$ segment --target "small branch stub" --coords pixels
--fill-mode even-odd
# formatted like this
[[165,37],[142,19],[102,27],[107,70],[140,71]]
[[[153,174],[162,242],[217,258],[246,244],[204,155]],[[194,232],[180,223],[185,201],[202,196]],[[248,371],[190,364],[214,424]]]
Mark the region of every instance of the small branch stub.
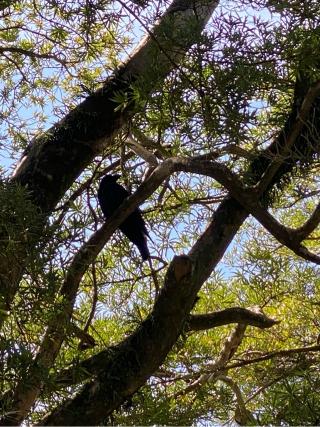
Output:
[[186,255],[181,255],[175,257],[172,262],[172,270],[176,281],[179,282],[185,277],[191,274],[192,270],[193,264],[190,258]]

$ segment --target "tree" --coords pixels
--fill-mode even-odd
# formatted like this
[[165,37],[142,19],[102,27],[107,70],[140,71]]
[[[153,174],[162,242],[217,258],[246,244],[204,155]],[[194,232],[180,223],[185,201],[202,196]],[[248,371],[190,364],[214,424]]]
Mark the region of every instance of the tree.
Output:
[[[0,245],[2,426],[32,421],[42,425],[151,424],[185,424],[234,419],[240,424],[294,423],[315,424],[319,421],[318,369],[318,266],[319,216],[318,192],[320,88],[318,55],[319,43],[319,5],[310,0],[297,7],[296,2],[234,1],[228,7],[209,0],[135,3],[79,2],[5,2],[2,12],[3,131],[12,157],[24,152],[12,176],[4,172],[1,185],[1,241]],[[152,233],[152,263],[144,266],[134,248],[114,230],[141,204]],[[103,174],[120,172],[127,189],[135,190],[106,223],[97,206],[97,187]],[[120,63],[135,31],[147,35],[125,61]],[[55,113],[61,119],[44,131]],[[32,118],[35,129],[25,127]]]

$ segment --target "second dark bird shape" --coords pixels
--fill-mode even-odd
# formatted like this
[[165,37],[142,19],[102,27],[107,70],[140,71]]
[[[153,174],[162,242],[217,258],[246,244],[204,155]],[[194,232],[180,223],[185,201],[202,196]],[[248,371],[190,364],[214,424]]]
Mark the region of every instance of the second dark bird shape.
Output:
[[[130,194],[123,186],[117,183],[120,175],[105,175],[101,181],[98,192],[98,200],[103,213],[107,220],[121,204]],[[147,239],[148,233],[140,209],[136,208],[120,225],[119,228],[131,242],[136,245],[144,261],[151,257],[147,244]]]

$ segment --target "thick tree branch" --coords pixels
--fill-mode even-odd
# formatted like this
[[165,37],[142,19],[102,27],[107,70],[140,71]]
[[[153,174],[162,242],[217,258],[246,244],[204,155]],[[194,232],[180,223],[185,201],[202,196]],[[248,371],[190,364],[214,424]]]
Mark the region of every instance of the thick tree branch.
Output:
[[232,197],[233,197],[250,213],[281,243],[288,247],[296,254],[304,259],[320,265],[320,257],[314,254],[301,244],[301,236],[305,238],[305,234],[309,229],[313,230],[317,225],[320,214],[320,209],[317,208],[308,222],[303,226],[301,235],[301,228],[297,230],[284,226],[275,219],[266,209],[261,206],[257,193],[251,188],[245,188],[237,175],[224,166],[215,161],[211,161],[188,159],[183,159],[177,158],[172,160],[175,164],[175,171],[182,170],[186,172],[191,172],[201,174],[212,177],[227,189]]
[[320,93],[320,81],[318,81],[311,86],[307,92],[292,124],[289,132],[284,132],[284,144],[274,155],[271,161],[257,185],[257,192],[260,196],[265,192],[284,160],[292,156],[292,148],[298,137],[300,136],[301,132],[308,121],[308,117],[313,106]]
[[[234,323],[240,323],[256,327],[263,329],[271,327],[280,322],[264,315],[241,307],[235,307],[212,313],[199,315],[190,315],[188,320],[184,328],[186,332],[188,331],[193,332],[211,329],[217,327]],[[103,364],[102,362],[108,358],[108,354],[113,351],[113,347],[102,351],[79,363],[73,368],[67,369],[61,372],[58,377],[54,378],[50,381],[50,384],[54,383],[58,385],[58,388],[76,384],[94,375],[98,375],[101,371]],[[80,373],[77,376],[76,372]]]
[[[93,93],[49,130],[32,141],[15,170],[12,180],[27,188],[34,203],[44,215],[49,215],[66,191],[89,163],[107,147],[112,145],[114,138],[129,118],[133,116],[139,107],[135,103],[132,93],[132,85],[141,92],[141,97],[147,98],[150,93],[157,88],[193,44],[197,36],[201,33],[217,4],[217,0],[199,0],[186,2],[186,9],[178,13],[174,13],[174,6],[180,4],[178,0],[174,0],[170,10],[165,12],[150,34],[144,38],[129,58],[103,85],[100,89]],[[17,248],[18,257],[0,259],[0,312],[8,310],[17,290],[26,260],[25,248],[21,242],[22,248]],[[115,101],[117,94],[122,94],[128,101],[124,107]],[[32,236],[36,235],[33,229],[29,231]],[[193,31],[189,31],[192,24]],[[1,295],[5,289],[5,295]]]
[[261,313],[258,313],[244,308],[238,307],[235,307],[212,313],[196,315],[191,315],[188,322],[188,326],[187,330],[193,331],[197,331],[206,330],[220,326],[225,325],[232,323],[239,323],[254,326],[262,329],[271,327],[280,322],[279,321],[272,319]]
[[278,241],[286,246],[290,249],[297,255],[306,260],[320,265],[320,256],[313,253],[309,251],[306,247],[301,244],[301,237],[299,233],[299,229],[295,230],[284,226],[280,223],[268,212],[260,206],[251,200],[248,204],[248,208],[254,217],[275,237]]
[[[207,0],[187,1],[185,10],[178,13],[173,12],[175,4],[179,4],[179,0],[175,0],[149,35],[143,39],[127,61],[104,83],[103,87],[92,94],[73,110],[61,121],[31,143],[15,172],[14,179],[29,188],[35,203],[43,212],[50,212],[66,191],[81,172],[103,148],[111,145],[114,137],[131,116],[135,113],[137,107],[132,96],[132,85],[139,87],[142,95],[147,98],[148,94],[158,86],[184,55],[191,46],[206,24],[218,2]],[[126,106],[121,106],[114,100],[119,93],[126,95],[128,102]],[[194,26],[194,31],[190,32],[190,25]]]
[[7,408],[9,415],[1,419],[0,425],[17,425],[25,418],[34,402],[42,389],[45,378],[54,362],[69,328],[75,300],[82,277],[104,246],[115,230],[123,221],[146,197],[150,196],[169,174],[173,167],[174,163],[167,161],[161,164],[152,174],[147,181],[142,184],[137,192],[131,196],[121,205],[107,222],[96,232],[91,237],[80,249],[73,259],[68,269],[65,280],[60,291],[60,305],[55,307],[55,313],[52,317],[38,352],[33,363],[29,369],[29,375],[30,381],[26,381],[24,377],[18,384],[13,394],[10,408]]

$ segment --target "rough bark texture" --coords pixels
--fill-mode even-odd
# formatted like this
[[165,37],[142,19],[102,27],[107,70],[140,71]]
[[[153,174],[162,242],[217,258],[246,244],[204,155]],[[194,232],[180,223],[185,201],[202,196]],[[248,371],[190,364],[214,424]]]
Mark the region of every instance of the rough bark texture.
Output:
[[58,410],[49,416],[42,424],[51,425],[69,424],[74,425],[91,425],[101,423],[105,418],[109,414],[130,396],[147,380],[150,375],[162,362],[177,338],[182,328],[185,317],[192,307],[190,295],[190,281],[192,277],[193,263],[188,256],[180,256],[174,258],[167,273],[164,286],[151,314],[141,325],[136,332],[110,351],[108,357],[104,362],[103,373],[93,381],[86,385],[83,390],[76,398],[65,405],[62,411]]
[[[195,33],[190,34],[189,28],[192,22],[197,25],[197,33],[201,30],[216,4],[212,1],[175,1],[156,28],[153,35],[144,40],[133,55],[104,85],[101,89],[91,95],[60,122],[43,135],[32,142],[16,172],[13,181],[21,184],[28,189],[35,205],[43,212],[48,214],[80,173],[102,149],[112,143],[112,138],[137,109],[133,102],[122,110],[112,99],[117,92],[124,92],[130,98],[132,83],[143,89],[145,96],[160,83],[194,41]],[[101,423],[143,384],[162,363],[183,328],[199,289],[217,264],[248,214],[245,208],[229,196],[217,209],[211,223],[187,256],[176,257],[169,267],[165,283],[151,314],[132,335],[106,353],[100,361],[99,375],[84,386],[77,396],[64,404],[46,418],[42,423],[49,425],[89,425]],[[291,138],[290,156],[275,160],[280,164],[268,178],[262,200],[267,204],[267,194],[274,184],[281,183],[282,177],[291,172],[297,163],[307,163],[319,152],[319,143],[309,131],[313,128],[318,130],[315,120],[319,118],[319,100],[317,99],[309,116],[313,118],[313,122],[300,127],[299,134]],[[255,185],[282,149],[286,153],[286,144],[308,87],[304,84],[296,88],[295,106],[280,137],[252,164],[246,181]],[[18,258],[13,256],[7,263],[0,263],[0,277],[7,292],[10,283],[10,299],[14,294],[25,260],[23,246]],[[33,396],[23,402],[24,390],[17,400],[22,412],[16,414],[15,409],[3,420],[3,424],[15,424],[22,419],[34,402],[41,385],[38,381]],[[198,6],[197,15],[192,9]]]
[[[215,0],[185,1],[186,8],[182,10],[178,7],[180,2],[176,0],[164,15],[158,25],[152,30],[152,34],[142,40],[127,62],[122,65],[104,84],[102,88],[90,95],[61,121],[31,143],[15,173],[14,179],[23,185],[27,186],[36,205],[44,212],[50,212],[66,191],[83,170],[103,148],[111,144],[115,135],[135,112],[137,108],[132,97],[132,85],[135,84],[140,91],[142,96],[147,97],[151,91],[155,90],[195,41],[207,22],[217,4]],[[130,101],[125,108],[121,108],[114,100],[117,93],[125,93]]]
[[[150,92],[157,88],[195,41],[207,22],[218,2],[211,0],[186,1],[181,9],[180,1],[175,0],[151,33],[143,39],[131,56],[104,84],[101,88],[89,96],[62,120],[30,143],[12,177],[12,182],[20,184],[29,190],[31,199],[40,212],[48,215],[74,181],[89,163],[106,147],[110,146],[116,134],[139,107],[132,100],[123,110],[114,100],[116,93],[126,94],[129,99],[132,93],[132,84],[139,88],[142,96],[147,97]],[[12,256],[8,259],[5,242],[0,248],[0,313],[9,310],[25,265],[27,252],[23,242],[19,242],[15,251],[19,256]],[[37,241],[37,234],[30,230],[35,242]]]
[[[271,327],[280,322],[269,317],[262,313],[250,310],[240,307],[233,307],[220,311],[206,314],[194,315],[189,315],[184,328],[184,332],[194,332],[206,330],[233,323],[239,323],[254,326],[263,329]],[[103,371],[105,362],[113,355],[114,347],[112,346],[82,361],[78,364],[71,368],[61,371],[58,377],[52,377],[51,386],[54,383],[57,389],[72,385],[78,384],[94,376],[99,375],[100,371]]]
[[101,361],[103,372],[91,382],[86,385],[76,398],[67,402],[43,420],[40,424],[49,425],[91,425],[103,423],[109,415],[145,383],[152,374],[163,362],[168,352],[174,344],[193,305],[198,291],[205,280],[212,272],[212,265],[216,265],[219,261],[247,215],[238,203],[231,198],[220,205],[215,214],[214,227],[210,226],[201,238],[201,244],[196,246],[189,257],[181,256],[174,259],[169,268],[164,286],[150,315],[130,337],[108,352],[107,360]]
[[277,323],[277,321],[268,317],[262,313],[256,312],[240,307],[233,307],[224,310],[212,313],[200,315],[191,315],[188,324],[188,330],[193,331],[207,330],[218,326],[225,325],[231,323],[240,323],[255,326],[262,329],[269,328]]
[[[144,38],[130,58],[109,78],[101,88],[89,96],[63,119],[44,134],[32,141],[16,169],[12,181],[28,189],[30,198],[39,211],[46,215],[50,213],[65,192],[88,164],[106,147],[112,144],[113,138],[126,122],[137,110],[132,94],[132,84],[145,97],[160,84],[198,37],[218,2],[206,0],[194,1],[185,1],[181,9],[181,1],[174,1],[171,6],[150,34]],[[5,257],[5,262],[0,263],[1,292],[4,297],[0,309],[8,310],[18,288],[18,284],[26,261],[27,252],[22,242],[11,258]],[[16,424],[22,421],[37,397],[42,385],[37,375],[33,375],[30,384],[18,384],[12,406],[7,417],[3,418],[1,422],[5,424]],[[59,332],[54,329],[51,334],[47,333],[49,341],[53,339],[54,346],[44,344],[34,363],[34,370],[39,365],[43,374],[50,368],[60,348],[64,322],[61,322]],[[130,102],[124,109],[114,101],[115,95],[120,93],[124,94]],[[66,310],[68,317],[71,310]],[[71,297],[68,306],[73,302]],[[38,241],[36,235],[34,241]]]
[[[135,333],[112,350],[112,354],[108,353],[106,360],[100,360],[101,374],[83,388],[75,398],[70,400],[49,415],[43,420],[43,424],[50,425],[62,425],[69,424],[78,425],[103,423],[109,415],[137,390],[147,379],[160,366],[179,333],[195,300],[198,290],[211,273],[217,264],[248,214],[244,207],[232,198],[226,198],[217,209],[210,225],[191,250],[189,256],[192,266],[181,287],[172,273],[177,270],[177,262],[182,259],[177,257],[169,269],[165,286],[159,296],[156,306],[148,318]],[[271,164],[274,157],[266,154],[283,148],[286,141],[282,133],[271,145],[252,165],[249,176],[257,183],[267,167]],[[298,161],[303,162],[318,154],[318,144],[312,144],[304,151],[305,157],[295,158],[295,162],[283,158],[279,158],[280,165],[277,169],[277,180],[270,176],[270,180],[277,183],[296,166]],[[293,153],[299,150],[304,138],[304,132],[308,132],[307,125],[296,138],[292,145]],[[286,125],[286,132],[290,132],[290,126],[294,125],[295,112],[293,112]],[[318,112],[318,98],[311,113]],[[259,165],[259,158],[264,165],[263,171]],[[262,196],[264,201],[267,193],[263,191]],[[268,191],[272,188],[268,184]],[[304,93],[309,89],[305,87]]]

